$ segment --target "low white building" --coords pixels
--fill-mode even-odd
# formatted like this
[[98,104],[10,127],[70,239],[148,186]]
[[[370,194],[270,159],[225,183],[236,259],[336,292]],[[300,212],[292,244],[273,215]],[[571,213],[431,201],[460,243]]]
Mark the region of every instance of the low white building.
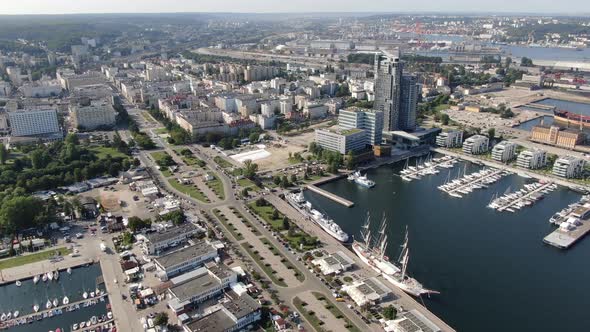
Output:
[[523,151],[518,155],[517,160],[517,166],[528,169],[537,169],[545,167],[547,163],[547,155],[546,151],[538,149],[534,149],[532,150],[527,150]]
[[456,148],[462,146],[463,138],[463,131],[457,130],[459,131],[449,131],[440,133],[436,138],[436,142],[437,146],[448,148]]
[[492,159],[501,162],[506,163],[512,160],[516,157],[516,152],[517,144],[513,142],[507,141],[502,141],[494,146],[492,150]]
[[374,277],[365,280],[356,282],[351,285],[346,285],[341,288],[351,297],[351,298],[358,306],[362,306],[369,304],[377,303],[388,298],[391,294],[391,290],[376,278]]
[[217,249],[215,248],[205,240],[199,240],[194,244],[172,252],[154,259],[154,263],[158,271],[157,276],[163,281],[165,281],[172,277],[187,271],[189,271],[201,266],[205,263],[218,257]]
[[321,104],[311,103],[309,103],[304,107],[303,112],[305,115],[309,116],[310,119],[316,119],[325,118],[327,115],[328,109],[325,105]]
[[146,235],[146,240],[143,244],[143,249],[145,253],[152,255],[157,255],[169,248],[178,246],[194,235],[198,234],[202,229],[191,223],[185,223],[178,226],[173,227],[160,232],[151,233]]
[[554,164],[552,173],[557,176],[565,178],[576,178],[580,177],[583,173],[585,165],[585,160],[583,159],[572,156],[565,156],[557,159]]
[[489,138],[482,135],[474,135],[465,140],[462,148],[463,152],[470,154],[482,154],[488,152]]
[[354,261],[342,251],[338,251],[329,255],[315,259],[311,262],[321,270],[324,275],[339,274],[352,268],[354,264]]

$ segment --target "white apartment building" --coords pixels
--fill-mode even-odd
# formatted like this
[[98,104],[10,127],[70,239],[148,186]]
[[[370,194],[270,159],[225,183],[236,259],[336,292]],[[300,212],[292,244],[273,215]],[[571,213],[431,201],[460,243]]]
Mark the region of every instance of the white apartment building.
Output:
[[368,143],[366,131],[359,129],[336,130],[318,129],[315,132],[315,142],[324,149],[332,151],[336,151],[342,154],[346,154],[350,151],[360,151],[364,150]]
[[557,159],[553,167],[552,173],[557,176],[565,178],[576,178],[580,177],[583,173],[585,164],[585,160],[583,159],[571,156],[565,156]]
[[380,145],[382,142],[382,137],[384,118],[383,111],[374,110],[357,108],[356,106],[339,111],[338,120],[339,127],[344,130],[351,129],[361,129],[366,131],[369,145]]
[[72,124],[75,128],[92,130],[102,126],[113,126],[116,121],[116,113],[112,105],[105,99],[93,101],[88,105],[70,105],[70,111],[72,120]]
[[517,144],[513,142],[507,141],[502,141],[494,146],[492,150],[492,159],[498,161],[505,163],[512,160],[516,157],[516,152]]
[[310,103],[309,103],[304,107],[303,112],[303,114],[308,115],[311,120],[316,119],[323,118],[327,116],[327,111],[328,111],[326,106],[322,104]]
[[487,152],[488,150],[489,141],[488,137],[481,135],[474,135],[465,140],[463,144],[463,149],[462,147],[463,152],[470,154],[482,154]]
[[448,148],[454,148],[461,147],[463,140],[463,131],[449,131],[447,132],[443,132],[438,135],[436,139],[436,142],[437,146]]
[[11,135],[15,137],[30,136],[49,134],[56,133],[60,131],[57,115],[57,111],[52,109],[53,110],[19,110],[8,112],[9,119],[11,130]]
[[527,150],[523,151],[518,155],[517,162],[517,166],[528,169],[537,169],[545,167],[547,162],[547,152],[539,149],[534,149],[532,150]]
[[33,98],[41,98],[53,96],[58,96],[62,92],[62,88],[60,83],[56,80],[47,80],[45,81],[34,82],[28,83],[19,88],[25,97]]

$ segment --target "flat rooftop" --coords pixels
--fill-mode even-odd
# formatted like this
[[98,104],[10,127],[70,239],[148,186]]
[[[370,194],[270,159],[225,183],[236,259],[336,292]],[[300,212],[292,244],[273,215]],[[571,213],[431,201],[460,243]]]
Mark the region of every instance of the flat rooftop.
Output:
[[193,258],[204,256],[216,251],[217,250],[205,241],[198,241],[197,243],[191,246],[180,249],[159,257],[155,259],[159,266],[165,269],[173,267],[190,260]]
[[199,229],[196,226],[189,222],[187,223],[167,229],[163,231],[154,233],[147,234],[147,238],[150,242],[155,243],[166,241],[177,237],[182,234],[189,233],[193,233]]
[[219,286],[220,282],[216,278],[211,276],[208,272],[193,279],[189,280],[169,289],[181,302],[189,300],[192,297],[196,295],[202,294],[210,290]]

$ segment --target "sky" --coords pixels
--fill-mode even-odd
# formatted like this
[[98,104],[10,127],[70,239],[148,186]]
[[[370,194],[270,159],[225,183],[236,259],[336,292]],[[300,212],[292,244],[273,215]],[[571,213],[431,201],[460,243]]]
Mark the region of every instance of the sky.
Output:
[[569,13],[574,14],[590,13],[590,0],[584,0],[449,0],[366,0],[362,1],[356,0],[1,0],[0,14],[61,14],[84,13],[149,13],[172,12],[239,12],[243,13],[296,12],[424,12],[534,12],[553,14]]

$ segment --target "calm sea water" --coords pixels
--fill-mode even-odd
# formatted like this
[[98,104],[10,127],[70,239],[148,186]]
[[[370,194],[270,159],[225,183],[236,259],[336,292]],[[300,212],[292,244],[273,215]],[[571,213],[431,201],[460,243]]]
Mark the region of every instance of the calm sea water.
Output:
[[500,46],[506,55],[504,56],[509,56],[517,58],[526,57],[536,60],[582,61],[590,60],[590,48],[583,48],[580,52],[574,49],[543,47],[531,47],[507,45]]
[[541,124],[542,121],[544,125],[549,125],[553,124],[553,116],[545,115],[524,122],[518,125],[516,128],[529,131],[534,127],[540,124]]
[[[547,221],[553,214],[581,197],[576,193],[563,189],[555,191],[533,206],[514,213],[500,213],[485,207],[495,193],[503,193],[509,188],[514,191],[530,181],[516,176],[508,176],[486,189],[475,191],[470,195],[461,199],[452,198],[435,188],[446,181],[448,174],[452,177],[463,171],[463,166],[458,166],[450,171],[444,170],[439,174],[408,183],[404,182],[396,175],[403,166],[399,164],[368,171],[368,176],[378,184],[372,189],[362,188],[344,179],[326,184],[322,188],[356,202],[354,207],[347,208],[306,190],[307,199],[331,216],[347,232],[357,237],[368,210],[374,218],[374,230],[384,212],[389,222],[389,257],[397,257],[405,227],[409,227],[411,257],[408,271],[427,287],[440,291],[441,295],[423,299],[426,306],[459,331],[590,331],[590,321],[587,314],[590,292],[587,282],[590,275],[590,239],[583,240],[567,252],[543,244],[542,238],[555,229]],[[479,166],[467,164],[467,173],[477,170]]]
[[539,104],[551,106],[555,106],[558,109],[565,110],[579,114],[590,115],[590,104],[586,103],[575,102],[562,100],[558,99],[547,98],[536,103]]
[[[99,263],[84,267],[73,268],[71,276],[65,270],[60,272],[58,281],[45,282],[41,280],[35,285],[32,278],[21,280],[22,284],[19,288],[13,283],[0,286],[0,313],[5,312],[19,310],[21,316],[33,313],[33,305],[37,304],[43,309],[47,300],[52,300],[56,298],[61,302],[64,296],[68,296],[71,303],[82,300],[84,291],[92,292],[97,288],[105,291],[104,285],[97,286],[96,281],[102,273]],[[7,331],[46,332],[59,327],[68,332],[72,324],[87,320],[94,316],[106,314],[107,301],[92,306],[50,318],[45,319],[29,324],[11,328]]]

